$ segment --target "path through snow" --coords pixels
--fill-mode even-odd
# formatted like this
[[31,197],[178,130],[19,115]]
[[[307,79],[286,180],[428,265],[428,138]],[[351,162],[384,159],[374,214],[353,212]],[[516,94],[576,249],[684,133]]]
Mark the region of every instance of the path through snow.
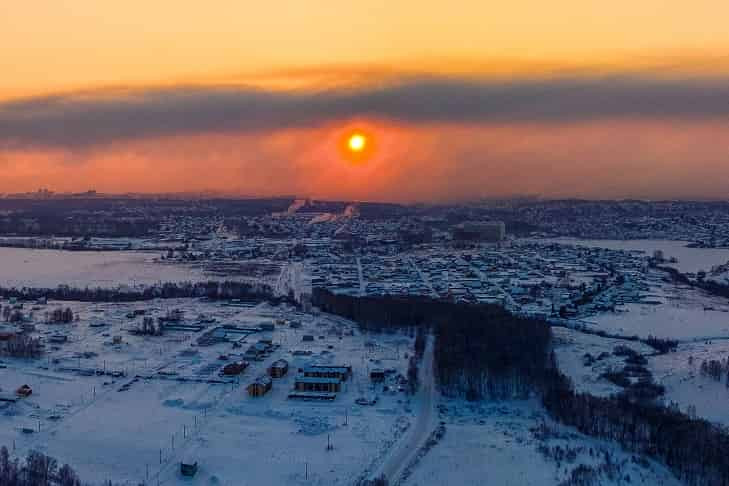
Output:
[[434,343],[434,337],[429,335],[420,369],[420,389],[415,398],[418,409],[416,421],[399,442],[395,444],[380,467],[372,477],[378,478],[384,475],[389,484],[397,484],[406,468],[413,462],[422,446],[424,446],[434,427],[437,416],[435,409],[437,402],[437,391],[435,383],[433,367]]

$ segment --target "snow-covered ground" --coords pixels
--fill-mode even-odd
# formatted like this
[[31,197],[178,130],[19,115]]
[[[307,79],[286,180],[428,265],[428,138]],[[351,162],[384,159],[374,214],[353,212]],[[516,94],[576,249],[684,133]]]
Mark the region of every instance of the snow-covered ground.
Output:
[[654,374],[654,379],[666,387],[665,403],[675,402],[683,412],[687,412],[691,405],[695,408],[696,415],[710,421],[729,426],[729,388],[726,375],[722,377],[721,381],[716,381],[701,374],[700,369],[702,362],[712,360],[724,361],[729,355],[729,340],[702,340],[695,342],[681,344],[676,352],[653,357],[649,360],[648,369]]
[[63,284],[73,287],[99,287],[110,288],[122,285],[132,286],[162,282],[172,282],[204,280],[202,271],[188,266],[156,263],[159,253],[116,251],[100,251],[96,252],[45,250],[1,247],[0,252],[0,267],[2,271],[0,278],[0,285],[8,287],[54,287]]
[[[35,362],[2,358],[0,369],[0,393],[7,396],[24,383],[33,387],[33,396],[13,404],[0,404],[0,445],[15,445],[18,455],[33,447],[74,466],[85,480],[137,483],[238,485],[253,484],[346,484],[387,471],[402,472],[401,456],[410,461],[413,454],[401,453],[405,439],[420,431],[422,405],[400,393],[371,386],[368,373],[374,368],[391,368],[404,375],[413,338],[402,335],[362,335],[354,323],[331,315],[303,313],[287,306],[244,308],[190,299],[124,304],[50,303],[32,310],[38,336],[66,335],[68,343],[49,346],[46,358]],[[624,467],[619,473],[606,474],[601,484],[647,484],[677,484],[665,469],[653,463],[636,462],[609,443],[596,441],[551,423],[537,404],[528,401],[478,405],[446,400],[439,416],[428,421],[429,429],[444,420],[447,434],[413,467],[405,485],[465,484],[559,484],[580,464],[601,467],[605,450]],[[697,415],[729,426],[729,388],[698,373],[702,360],[729,357],[729,302],[694,289],[666,283],[650,274],[649,304],[618,305],[618,312],[589,316],[590,325],[616,335],[678,339],[678,351],[660,356],[641,342],[606,338],[554,327],[554,348],[560,368],[571,377],[578,390],[606,396],[621,390],[599,376],[609,369],[621,369],[625,360],[612,352],[620,344],[648,357],[647,367],[666,389],[665,403],[675,402],[684,411],[695,408]],[[203,279],[200,267],[156,262],[157,254],[134,252],[73,252],[0,248],[1,286],[112,286]],[[297,369],[313,362],[353,365],[354,377],[333,403],[319,403],[288,400]],[[686,248],[682,242],[615,242],[579,240],[579,244],[629,250],[663,250],[667,257],[676,256],[683,271],[697,271],[720,263],[729,252]],[[135,336],[128,332],[142,320],[125,317],[136,308],[156,317],[175,309],[183,310],[187,323],[216,319],[203,330],[168,332],[162,337]],[[251,334],[240,349],[228,343],[207,347],[194,345],[200,336],[214,327],[228,324],[253,327],[283,319],[301,321],[302,328],[277,325],[274,332]],[[217,371],[260,338],[269,338],[281,346],[263,361],[253,363],[239,379],[220,378]],[[269,278],[277,294],[299,297],[311,292],[311,280],[305,264],[289,262]],[[274,382],[273,391],[261,398],[249,398],[245,386],[280,357],[289,360],[292,372]],[[80,321],[66,325],[45,324],[45,314],[60,306],[70,306]],[[200,471],[195,480],[181,480],[178,467],[181,460],[199,461]],[[125,377],[89,375],[88,370],[121,371]],[[554,461],[555,447],[571,451],[570,460]],[[540,438],[533,430],[546,422],[553,436]],[[358,397],[379,398],[374,406],[357,405]],[[361,291],[366,283],[359,263],[357,284]],[[314,342],[302,342],[303,335],[314,336]],[[423,443],[420,433],[411,448]],[[585,354],[595,359],[585,366]],[[122,344],[112,344],[121,335]]]
[[[43,315],[62,303],[52,303],[34,312],[38,336],[65,334],[69,342],[49,347],[49,356],[36,362],[3,358],[5,368],[0,368],[0,386],[11,395],[19,385],[29,384],[34,394],[14,404],[0,404],[0,444],[15,446],[19,456],[32,447],[73,465],[85,480],[157,484],[187,484],[178,473],[180,460],[198,461],[201,467],[194,484],[242,485],[247,484],[349,484],[378,465],[393,442],[415,419],[408,398],[389,383],[392,391],[370,384],[369,371],[374,368],[391,368],[404,375],[413,339],[403,335],[361,335],[352,322],[332,316],[304,314],[286,306],[272,307],[264,304],[248,309],[186,299],[130,304],[99,304],[69,303],[81,320],[71,324],[45,324]],[[334,402],[318,403],[288,400],[298,368],[312,363],[352,365],[354,374]],[[200,332],[167,331],[164,336],[136,336],[126,332],[142,318],[128,319],[125,314],[134,309],[145,309],[155,317],[173,309],[185,310],[186,322],[195,323],[199,313],[218,320]],[[199,336],[215,326],[230,324],[251,327],[283,319],[301,321],[302,328],[276,324],[275,331],[251,334],[240,349],[227,342],[210,346],[193,346]],[[268,337],[281,346],[263,361],[256,361],[237,379],[220,378],[217,373],[225,363],[240,359],[247,345]],[[288,359],[291,369],[286,377],[274,380],[273,390],[260,399],[247,396],[246,385],[266,370],[273,360]],[[126,377],[88,376],[78,370],[126,371]],[[379,398],[374,406],[361,406],[354,402],[362,396]],[[302,342],[303,334],[315,336],[314,342]],[[112,345],[113,336],[121,336],[122,344]],[[90,327],[91,323],[105,323],[104,327]],[[334,448],[327,450],[328,440]]]
[[704,309],[663,306],[654,306],[635,304],[627,304],[625,313],[611,314],[604,314],[592,318],[599,328],[614,333],[644,337],[651,335],[663,338],[671,338],[681,340],[689,340],[697,338],[724,337],[729,337],[729,313]]
[[[573,470],[582,464],[598,469],[606,463],[605,452],[616,466],[610,475],[607,468],[596,484],[607,485],[639,484],[672,486],[680,484],[665,467],[651,461],[633,461],[633,456],[610,443],[583,436],[572,429],[553,423],[538,404],[529,401],[488,404],[471,404],[459,401],[445,401],[442,406],[441,420],[445,421],[446,431],[441,441],[430,450],[404,485],[411,486],[459,485],[470,486],[489,484],[504,486],[540,486],[557,485],[571,475]],[[558,460],[560,448],[565,457]]]
[[[590,393],[599,396],[607,396],[620,392],[621,388],[600,377],[601,374],[609,370],[621,370],[624,364],[624,358],[613,354],[616,346],[625,346],[641,354],[647,354],[655,352],[652,348],[640,342],[605,338],[565,328],[553,328],[554,344],[554,350],[560,370],[565,374],[570,377],[577,391]],[[585,366],[585,354],[589,354],[595,360],[592,364]]]
[[[637,342],[604,338],[564,328],[553,328],[555,352],[559,367],[572,380],[576,390],[602,396],[618,393],[623,389],[600,377],[605,371],[621,371],[625,364],[624,358],[613,354],[615,346],[625,346],[647,357],[646,369],[652,373],[655,382],[665,387],[665,393],[660,399],[664,405],[676,404],[685,414],[691,409],[697,416],[729,427],[729,388],[726,375],[718,382],[700,373],[701,362],[713,360],[724,361],[729,357],[729,339],[692,339],[680,342],[676,351],[660,355],[647,345]],[[585,356],[588,352],[595,360],[585,365]]]
[[675,258],[679,261],[667,265],[672,266],[684,273],[695,273],[702,270],[709,271],[715,266],[729,262],[729,248],[693,248],[686,246],[691,242],[670,240],[593,240],[562,237],[562,238],[545,239],[540,241],[600,248],[605,248],[614,250],[637,251],[643,252],[648,256],[652,256],[654,251],[659,250],[663,251],[665,259]]
[[431,335],[428,339],[419,371],[419,389],[413,399],[416,410],[416,417],[414,422],[406,433],[395,443],[382,463],[381,467],[377,468],[372,474],[373,478],[385,478],[392,484],[397,484],[406,472],[411,464],[417,461],[419,452],[427,443],[436,426],[436,418],[435,407],[439,397],[434,375],[434,339]]
[[715,297],[698,290],[687,287],[665,284],[651,290],[651,299],[661,303],[657,305],[653,304],[627,304],[621,307],[619,312],[598,314],[589,319],[597,325],[595,327],[611,333],[630,336],[635,335],[644,338],[650,335],[662,338],[670,338],[684,341],[698,339],[720,337],[729,337],[729,301],[719,297]]

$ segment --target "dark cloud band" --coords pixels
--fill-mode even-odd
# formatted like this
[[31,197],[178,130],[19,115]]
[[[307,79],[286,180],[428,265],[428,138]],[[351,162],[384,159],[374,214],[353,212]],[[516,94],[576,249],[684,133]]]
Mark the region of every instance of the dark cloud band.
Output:
[[180,87],[134,91],[111,91],[43,97],[0,103],[0,146],[86,147],[133,139],[202,133],[255,132],[318,124],[334,120],[359,116],[383,118],[414,123],[519,122],[566,122],[599,119],[627,118],[674,119],[713,119],[729,116],[729,79],[660,80],[613,77],[602,79],[563,79],[505,82],[431,78],[410,80],[378,87],[302,92],[276,92],[243,87]]

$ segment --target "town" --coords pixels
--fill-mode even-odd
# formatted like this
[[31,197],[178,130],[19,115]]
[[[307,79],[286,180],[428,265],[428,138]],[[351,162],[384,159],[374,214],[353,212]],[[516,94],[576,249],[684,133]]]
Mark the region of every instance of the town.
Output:
[[[35,449],[75,466],[86,482],[122,484],[175,484],[185,478],[228,483],[243,473],[253,482],[279,484],[364,484],[379,477],[412,485],[429,470],[419,459],[441,441],[458,448],[446,431],[450,428],[473,434],[461,421],[491,414],[447,395],[429,397],[435,377],[423,363],[433,357],[421,328],[407,324],[395,331],[371,331],[353,312],[347,315],[334,311],[343,299],[374,303],[413,299],[459,306],[494,306],[517,318],[546,323],[552,328],[555,360],[577,389],[600,396],[623,395],[635,400],[664,403],[724,426],[729,417],[715,402],[727,399],[724,357],[729,336],[729,305],[725,297],[729,249],[721,246],[722,224],[683,240],[684,231],[668,240],[662,215],[652,220],[636,215],[646,226],[641,239],[592,239],[591,228],[576,237],[547,229],[559,227],[563,211],[554,220],[514,219],[530,206],[532,216],[555,206],[554,202],[517,201],[431,208],[295,199],[271,202],[178,200],[143,217],[145,202],[96,196],[82,203],[107,209],[83,214],[75,198],[61,200],[79,222],[68,234],[46,235],[18,231],[2,238],[3,266],[0,335],[0,404],[3,424],[0,441],[16,455]],[[522,405],[513,405],[521,441],[554,448],[553,440],[532,433]],[[142,235],[134,225],[124,226],[126,233],[110,235],[104,217],[122,220],[132,207],[147,229]],[[24,199],[8,199],[16,208],[5,224],[21,216],[32,226],[34,207],[21,209]],[[634,477],[668,479],[658,463],[642,469],[634,464]],[[573,472],[556,470],[559,480],[567,480]],[[223,451],[234,451],[238,460],[231,464]],[[658,203],[650,211],[663,215],[664,203]]]

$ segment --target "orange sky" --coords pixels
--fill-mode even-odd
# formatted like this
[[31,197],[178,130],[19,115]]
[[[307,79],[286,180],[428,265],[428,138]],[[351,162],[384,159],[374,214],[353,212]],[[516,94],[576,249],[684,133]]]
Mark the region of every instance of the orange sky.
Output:
[[[0,0],[0,168],[0,192],[33,190],[44,185],[58,190],[167,191],[215,189],[261,195],[288,193],[326,197],[414,201],[520,193],[589,197],[729,197],[729,125],[708,100],[694,110],[691,98],[712,90],[729,75],[729,2],[720,1],[669,2],[662,0],[596,2],[571,0],[494,2],[482,1],[342,1],[214,2],[147,1],[99,2],[94,0],[17,2]],[[682,98],[664,110],[631,111],[630,100],[644,98],[646,86],[626,86],[620,111],[612,106],[613,91],[587,86],[593,103],[564,94],[562,80],[593,80],[609,77],[676,81],[659,100]],[[265,95],[255,103],[273,103],[276,115],[259,127],[245,116],[249,101],[239,101],[234,118],[241,126],[227,122],[227,97],[209,107],[205,97],[222,86],[243,89],[253,85]],[[373,87],[433,78],[454,81],[431,100],[425,94],[391,111]],[[364,126],[376,142],[377,152],[364,164],[350,164],[336,148],[342,132]],[[485,110],[460,115],[449,103],[461,95],[460,83],[476,82],[477,102],[495,99],[496,119]],[[552,107],[544,94],[534,118],[522,93],[511,99],[513,83],[538,83],[528,89],[561,90]],[[185,110],[160,102],[193,86],[198,90]],[[114,125],[135,115],[150,121],[149,132]],[[349,97],[321,90],[364,86],[367,92]],[[180,124],[176,116],[194,120],[198,104],[209,123]],[[278,99],[272,94],[303,90],[310,99]],[[49,108],[39,96],[72,94]],[[130,109],[119,88],[141,94]],[[498,97],[521,102],[517,108],[498,105]],[[564,118],[558,114],[560,103],[575,103]],[[82,103],[90,96],[105,98],[102,106]],[[714,96],[720,106],[725,92],[718,89]],[[558,80],[543,88],[543,80]]]

